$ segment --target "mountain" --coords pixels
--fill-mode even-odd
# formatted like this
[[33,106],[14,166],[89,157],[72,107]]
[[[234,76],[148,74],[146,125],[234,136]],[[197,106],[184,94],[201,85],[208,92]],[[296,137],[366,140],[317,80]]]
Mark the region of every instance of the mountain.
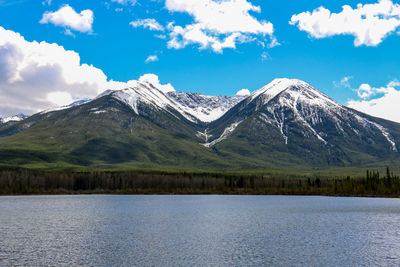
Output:
[[0,118],[0,125],[7,124],[9,124],[20,121],[28,117],[27,115],[21,113],[19,114],[3,118]]
[[110,94],[121,101],[127,104],[134,110],[137,115],[141,112],[137,107],[137,102],[140,102],[150,104],[159,109],[169,111],[167,112],[178,114],[182,116],[193,123],[210,122],[218,118],[231,108],[246,97],[242,96],[234,96],[230,97],[226,96],[210,96],[196,93],[170,92],[165,92],[155,87],[151,83],[145,82],[137,82],[136,86],[115,92],[110,90]]
[[56,166],[60,165],[108,168],[121,167],[196,169],[231,169],[308,169],[350,166],[354,167],[377,166],[393,161],[398,162],[400,145],[400,124],[369,116],[341,105],[305,82],[293,79],[277,79],[248,96],[208,96],[194,93],[166,92],[147,82],[138,82],[132,87],[116,91],[107,91],[92,100],[39,113],[11,125],[0,126],[0,163],[27,166]]
[[184,107],[188,109],[188,112],[194,116],[199,120],[205,122],[212,122],[220,117],[231,108],[235,105],[247,97],[242,95],[228,96],[210,96],[197,93],[170,92],[168,91],[167,96],[174,101]]
[[[170,98],[163,92],[148,82],[139,82],[133,87],[115,91],[108,91],[93,100],[71,107],[63,107],[38,113],[16,124],[6,127],[0,127],[0,163],[26,165],[33,163],[55,164],[62,163],[87,166],[108,167],[119,165],[139,167],[177,167],[206,168],[210,166],[227,167],[229,166],[206,148],[200,145],[196,133],[205,123],[195,116],[198,111]],[[197,95],[198,100],[211,97]]]
[[208,140],[203,145],[231,153],[257,157],[261,156],[265,159],[285,158],[289,161],[300,162],[313,166],[326,164],[335,166],[360,165],[398,156],[399,142],[399,124],[372,117],[341,105],[305,82],[293,79],[276,79],[269,84],[254,92],[246,99],[234,107],[219,119],[211,123],[208,129]]

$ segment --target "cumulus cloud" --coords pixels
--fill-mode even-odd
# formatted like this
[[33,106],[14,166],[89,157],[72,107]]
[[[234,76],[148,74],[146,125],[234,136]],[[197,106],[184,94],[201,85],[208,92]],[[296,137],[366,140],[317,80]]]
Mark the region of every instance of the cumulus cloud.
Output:
[[[133,27],[143,27],[152,30],[163,31],[168,35],[169,39],[167,44],[168,48],[176,49],[180,49],[192,44],[199,45],[199,49],[211,49],[215,52],[220,53],[226,48],[235,49],[237,44],[246,43],[256,41],[263,43],[267,41],[267,35],[270,41],[267,46],[270,48],[279,45],[279,43],[274,36],[273,24],[263,20],[259,20],[249,12],[261,13],[261,9],[246,0],[226,0],[222,1],[216,0],[165,0],[165,8],[171,12],[185,13],[191,16],[193,20],[190,24],[180,25],[173,22],[168,23],[166,27],[161,26],[155,19],[149,19],[137,20],[130,23]],[[167,35],[157,35],[156,37],[164,39]]]
[[239,90],[236,94],[236,95],[241,96],[247,96],[251,94],[249,90],[247,89],[243,89]]
[[223,1],[203,0],[166,0],[165,6],[169,11],[187,13],[193,17],[194,23],[184,26],[169,24],[170,36],[170,40],[167,47],[178,49],[182,48],[190,44],[199,44],[201,49],[210,48],[216,52],[221,53],[224,48],[236,48],[236,44],[253,41],[257,39],[255,36],[260,36],[265,37],[267,34],[272,40],[273,46],[279,44],[273,36],[274,29],[272,23],[265,21],[260,21],[250,14],[250,12],[261,13],[260,6],[255,6],[246,0],[227,0]]
[[355,37],[354,44],[356,46],[366,45],[367,46],[377,46],[389,35],[394,32],[400,25],[400,5],[394,3],[390,0],[382,0],[373,4],[360,4],[354,9],[348,5],[344,5],[341,12],[337,13],[333,13],[329,10],[321,6],[311,12],[308,11],[292,16],[289,23],[298,27],[301,31],[305,31],[315,38],[324,38],[339,35],[352,35]]
[[161,84],[157,75],[153,74],[144,74],[139,78],[139,82],[146,82],[151,84],[165,93],[170,92],[174,92],[175,90],[173,86],[170,83],[166,84]]
[[397,104],[400,103],[400,82],[396,80],[389,82],[386,86],[380,87],[373,87],[368,84],[362,84],[357,90],[358,96],[362,99],[358,100],[352,100],[348,101],[348,106],[355,109],[368,114],[378,117],[398,122],[400,123],[400,105]]
[[90,65],[81,62],[79,54],[73,51],[65,50],[62,46],[45,42],[27,41],[18,33],[0,27],[0,115],[6,116],[22,112],[27,114],[31,114],[48,108],[66,104],[74,99],[90,98],[94,97],[106,89],[121,89],[132,85],[136,81],[120,82],[109,80],[102,70]]
[[92,33],[92,26],[94,18],[93,17],[93,12],[89,9],[81,11],[82,12],[78,13],[69,5],[63,5],[59,10],[52,12],[48,11],[44,13],[42,18],[40,21],[41,24],[47,24],[49,23],[66,28],[67,30],[71,30],[71,29],[76,31],[88,33]]
[[372,87],[368,84],[365,83],[360,85],[358,89],[356,89],[358,96],[363,99],[367,99],[373,96],[375,96],[379,94],[386,94],[390,92],[390,90],[394,89],[394,88],[399,86],[400,84],[397,80],[393,80],[395,81],[391,81],[387,86],[379,87]]
[[158,61],[159,59],[157,55],[149,55],[145,61],[145,63],[148,63]]
[[155,19],[151,19],[147,18],[148,19],[141,19],[130,22],[130,25],[135,28],[141,27],[146,28],[152,31],[164,31],[164,27],[158,23]]
[[[7,116],[19,113],[32,114],[53,107],[70,104],[73,100],[92,98],[108,89],[115,90],[135,86],[138,81],[132,80],[125,82],[114,81],[107,78],[103,71],[93,66],[81,62],[79,54],[73,51],[65,50],[62,46],[45,42],[27,41],[18,33],[0,27],[0,116]],[[139,78],[139,82],[148,82],[165,92],[176,91],[171,84],[161,84],[157,75],[153,74],[145,74]]]
[[55,92],[51,92],[47,94],[47,99],[58,106],[64,106],[72,103],[73,101],[73,99],[70,93],[66,92],[61,92],[57,91]]

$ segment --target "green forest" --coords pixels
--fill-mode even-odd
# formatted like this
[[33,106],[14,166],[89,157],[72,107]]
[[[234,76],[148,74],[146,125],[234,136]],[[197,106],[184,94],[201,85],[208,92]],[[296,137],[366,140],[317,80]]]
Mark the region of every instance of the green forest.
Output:
[[311,177],[302,176],[296,177],[284,177],[258,174],[250,175],[221,173],[193,172],[141,171],[84,171],[80,172],[74,171],[67,172],[34,170],[30,169],[8,168],[0,169],[0,194],[5,195],[36,194],[258,194],[301,195],[355,196],[400,197],[400,178],[392,173],[388,166],[385,173],[368,169],[363,177],[345,177],[341,178]]

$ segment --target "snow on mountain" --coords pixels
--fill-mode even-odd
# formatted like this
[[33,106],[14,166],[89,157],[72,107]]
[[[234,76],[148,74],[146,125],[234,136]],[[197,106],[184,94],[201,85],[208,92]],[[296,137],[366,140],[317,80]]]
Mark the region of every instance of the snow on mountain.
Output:
[[[360,140],[373,140],[381,139],[385,141],[393,152],[399,150],[395,140],[387,128],[372,119],[368,116],[341,105],[333,100],[304,81],[293,79],[282,78],[274,80],[260,89],[248,95],[248,90],[244,89],[234,96],[212,96],[195,93],[187,93],[159,88],[148,81],[136,81],[131,87],[120,90],[108,90],[99,95],[96,99],[108,95],[130,106],[135,113],[139,115],[144,112],[141,108],[141,104],[147,104],[157,109],[165,111],[178,118],[178,113],[188,120],[194,123],[204,122],[205,123],[213,122],[224,127],[218,127],[214,130],[208,128],[198,133],[199,138],[205,138],[203,145],[210,147],[227,138],[235,131],[240,123],[254,114],[259,123],[263,123],[276,128],[280,132],[283,143],[288,144],[299,134],[306,138],[315,138],[324,145],[330,144],[336,135],[345,138],[352,136],[358,136]],[[41,113],[66,109],[78,105],[83,105],[91,100],[81,100],[70,105],[47,110]],[[20,116],[2,119],[1,122],[22,120]],[[95,110],[96,114],[106,111]],[[230,114],[228,119],[224,114]]]
[[247,89],[243,89],[239,90],[236,94],[236,96],[248,96],[252,93]]
[[185,108],[171,99],[163,92],[159,89],[155,87],[150,83],[146,82],[137,82],[136,86],[131,87],[121,90],[111,92],[111,96],[130,106],[136,114],[140,115],[139,103],[144,103],[149,104],[161,110],[165,110],[175,116],[177,116],[171,111],[173,110],[177,111],[183,116],[187,119],[193,122],[196,122],[196,119],[190,113],[186,112]]
[[45,110],[39,113],[43,114],[55,111],[58,111],[66,109],[80,105],[84,104],[92,100],[90,99],[80,99],[82,100],[78,100],[68,105],[61,106],[48,109]]
[[307,99],[310,104],[318,104],[322,105],[327,104],[330,106],[337,106],[335,107],[342,106],[324,94],[305,82],[297,79],[279,78],[280,79],[275,79],[270,83],[258,90],[254,92],[250,95],[250,99],[253,100],[262,94],[263,100],[263,104],[267,103],[281,93],[289,89],[294,88],[302,88],[305,90],[298,91],[295,93],[299,94],[299,98],[303,93],[303,99]]
[[[241,110],[246,109],[246,106],[251,106],[254,110],[249,110],[226,125],[225,129],[218,133],[204,131],[197,134],[205,139],[205,146],[210,147],[229,137],[243,120],[260,110],[258,117],[259,121],[266,123],[278,129],[285,144],[290,143],[293,132],[300,132],[305,138],[315,138],[324,145],[328,144],[333,136],[341,135],[345,137],[353,134],[365,139],[369,135],[379,133],[390,146],[393,151],[397,151],[397,145],[389,130],[383,126],[336,102],[310,85],[300,80],[283,78],[275,80],[251,94],[240,94],[232,96],[210,96],[197,93],[187,93],[161,90],[148,81],[139,81],[132,87],[116,91],[110,91],[106,93],[130,106],[137,114],[141,113],[139,103],[149,104],[158,109],[166,111],[176,116],[177,112],[187,119],[195,123],[202,122],[206,123],[215,121],[220,118],[233,107],[243,100]],[[330,122],[334,125],[334,131],[328,127]]]
[[[208,148],[213,146],[218,143],[226,139],[233,133],[236,128],[242,121],[237,122],[233,123],[230,126],[225,129],[224,130],[220,137],[219,137],[211,142],[207,142],[209,141],[206,139],[206,143],[202,144],[203,146],[208,147]],[[203,134],[199,132],[198,134],[202,135]]]
[[0,122],[2,123],[15,122],[17,122],[29,117],[24,114],[18,114],[16,115],[4,118],[0,118]]
[[165,93],[148,82],[138,82],[135,86],[121,90],[110,92],[110,95],[128,105],[134,110],[136,114],[140,114],[140,111],[138,107],[139,102],[150,104],[159,109],[165,110],[171,113],[171,109],[178,112],[187,119],[195,123],[199,121],[206,122],[210,122],[216,120],[232,107],[245,98],[246,97],[237,95],[229,97],[230,96],[211,96],[195,93],[187,93],[171,91]]
[[[343,106],[333,100],[310,85],[302,81],[294,79],[275,79],[269,84],[254,92],[248,99],[249,103],[256,101],[256,110],[265,106],[265,110],[259,115],[259,119],[279,129],[286,144],[288,143],[289,130],[296,122],[302,128],[304,136],[313,136],[325,144],[329,143],[327,140],[333,134],[341,135],[345,137],[352,134],[360,136],[362,138],[376,132],[380,133],[390,145],[393,151],[397,151],[397,146],[388,129],[377,123],[372,121],[349,108]],[[331,122],[335,126],[335,131],[326,131],[326,125]]]
[[215,120],[219,118],[231,108],[242,100],[246,98],[246,95],[223,96],[212,96],[195,93],[170,92],[167,93],[168,97],[174,100],[175,102],[180,104],[186,112],[192,115],[200,120],[204,122],[210,122]]
[[[176,115],[173,111],[177,112],[190,121],[194,123],[203,122],[210,122],[215,120],[222,116],[227,111],[239,102],[247,97],[245,94],[230,96],[212,96],[195,93],[189,93],[179,92],[163,87],[159,89],[160,85],[155,85],[148,81],[132,81],[132,86],[121,90],[107,90],[99,95],[93,100],[109,95],[130,106],[136,114],[140,115],[139,103],[144,103],[149,104],[158,109],[167,111],[176,117]],[[69,105],[52,108],[41,112],[41,114],[62,110],[86,103],[92,101],[88,99],[84,99],[75,102]]]

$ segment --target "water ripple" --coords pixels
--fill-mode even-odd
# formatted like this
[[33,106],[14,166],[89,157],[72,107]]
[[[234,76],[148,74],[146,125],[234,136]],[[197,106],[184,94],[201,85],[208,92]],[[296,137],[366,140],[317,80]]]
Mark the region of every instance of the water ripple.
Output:
[[400,200],[394,199],[262,196],[72,196],[0,197],[0,266],[66,266],[70,265],[105,266],[375,266],[400,266]]

